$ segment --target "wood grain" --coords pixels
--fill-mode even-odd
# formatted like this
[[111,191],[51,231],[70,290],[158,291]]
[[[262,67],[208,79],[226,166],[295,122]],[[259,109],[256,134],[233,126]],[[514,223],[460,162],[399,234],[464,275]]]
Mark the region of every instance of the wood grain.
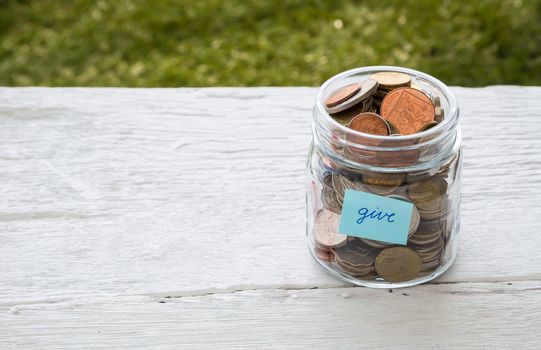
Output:
[[[286,335],[298,334],[304,345],[313,345],[325,335],[338,340],[354,326],[325,328],[325,314],[320,308],[330,307],[345,284],[330,277],[311,260],[305,242],[304,168],[310,137],[311,108],[316,88],[104,89],[0,88],[0,342],[31,346],[42,342],[43,347],[56,348],[53,337],[40,336],[50,330],[70,344],[92,345],[70,337],[69,320],[77,325],[73,335],[94,335],[96,348],[104,347],[108,340],[117,344],[152,344],[171,346],[192,327],[208,337],[206,345],[224,339],[224,347],[232,347],[250,325],[260,333],[246,334],[249,344],[272,348],[272,337],[288,327]],[[479,336],[478,344],[511,344],[511,332],[533,345],[531,325],[539,326],[538,309],[541,284],[541,226],[538,217],[541,212],[541,88],[498,86],[477,89],[453,88],[460,103],[464,151],[463,198],[459,256],[453,268],[436,282],[442,284],[422,287],[420,299],[410,298],[398,320],[405,321],[421,298],[434,308],[449,311],[448,319],[441,315],[410,315],[419,332],[430,328],[434,334],[413,333],[405,345],[419,344],[460,346]],[[385,306],[386,292],[355,289],[364,305],[377,304],[369,314],[359,316],[358,333],[344,348],[373,334],[367,342],[377,349],[378,339],[385,344],[382,322],[364,331],[359,325],[374,322],[376,308]],[[282,289],[297,289],[314,300],[312,305],[292,310],[278,303]],[[330,320],[351,322],[353,310],[344,304],[328,311]],[[526,288],[501,292],[475,294],[478,287],[496,290],[510,280]],[[146,302],[164,296],[194,296],[177,305]],[[250,318],[248,305],[239,312],[240,321],[234,321],[238,305],[250,300],[255,292],[254,318]],[[62,303],[76,303],[83,308],[69,316]],[[109,330],[95,335],[101,316]],[[221,323],[235,329],[230,338],[219,328]],[[279,323],[282,312],[287,321],[267,329],[266,322]],[[218,302],[203,296],[207,293],[219,293]],[[276,308],[266,317],[264,311],[268,302]],[[29,314],[10,312],[29,307]],[[257,290],[238,296],[236,290]],[[215,323],[208,321],[214,311],[217,316]],[[459,337],[473,327],[471,336]],[[387,324],[394,324],[390,315],[385,316]],[[149,327],[149,337],[140,335]],[[49,329],[41,319],[52,322]]]
[[538,334],[541,324],[541,296],[539,284],[530,282],[519,282],[512,285],[505,283],[481,283],[429,285],[390,292],[363,288],[338,288],[307,290],[261,290],[178,298],[153,298],[148,296],[87,299],[40,305],[21,305],[2,315],[2,335],[0,345],[3,349],[11,347],[65,349],[83,348],[104,349],[314,349],[538,349],[541,344]]

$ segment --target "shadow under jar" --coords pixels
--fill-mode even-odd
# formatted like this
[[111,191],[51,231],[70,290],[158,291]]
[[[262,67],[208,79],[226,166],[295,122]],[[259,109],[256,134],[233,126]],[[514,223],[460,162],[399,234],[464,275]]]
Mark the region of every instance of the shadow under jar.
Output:
[[[322,85],[316,97],[316,102],[313,112],[313,139],[308,158],[307,207],[307,237],[310,251],[317,262],[335,276],[357,285],[380,288],[395,288],[416,285],[435,279],[446,271],[454,261],[457,252],[456,237],[459,230],[459,215],[461,191],[461,140],[458,122],[459,110],[454,96],[445,84],[433,77],[418,71],[399,67],[374,66],[350,70],[334,76]],[[378,72],[396,72],[408,75],[411,80],[407,86],[423,92],[440,109],[439,121],[426,130],[406,135],[380,136],[357,131],[344,126],[361,110],[329,114],[326,101],[332,93],[345,86],[365,81]],[[412,207],[406,244],[402,244],[376,239],[378,232],[370,232],[370,238],[348,232],[339,232],[345,193],[349,190],[390,198],[411,203]],[[380,112],[381,100],[372,111]]]

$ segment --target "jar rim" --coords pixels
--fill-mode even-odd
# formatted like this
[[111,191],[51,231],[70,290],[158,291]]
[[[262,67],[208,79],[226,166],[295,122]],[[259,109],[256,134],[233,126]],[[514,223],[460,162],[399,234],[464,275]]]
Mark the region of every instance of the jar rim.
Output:
[[435,86],[443,93],[449,104],[449,110],[442,122],[434,127],[424,131],[407,135],[398,135],[391,137],[397,141],[405,141],[417,139],[421,137],[431,136],[440,132],[456,122],[459,110],[455,95],[451,91],[448,86],[438,79],[428,74],[418,71],[414,69],[396,66],[366,66],[348,70],[333,76],[323,83],[316,94],[316,107],[319,115],[326,119],[325,121],[342,131],[351,135],[357,135],[367,139],[385,141],[389,140],[389,136],[374,135],[351,129],[339,123],[331,117],[325,108],[323,103],[324,99],[324,93],[330,85],[339,80],[348,76],[357,74],[383,72],[398,72],[408,74],[418,78],[423,78]]

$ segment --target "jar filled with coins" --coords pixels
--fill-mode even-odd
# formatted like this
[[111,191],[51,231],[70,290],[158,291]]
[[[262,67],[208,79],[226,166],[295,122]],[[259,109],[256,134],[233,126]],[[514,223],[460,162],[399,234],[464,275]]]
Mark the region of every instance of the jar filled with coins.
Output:
[[355,69],[336,75],[322,85],[317,95],[313,115],[313,139],[308,159],[307,206],[307,234],[310,251],[317,262],[334,275],[357,285],[386,288],[413,286],[435,279],[447,270],[455,259],[457,250],[456,237],[459,230],[459,214],[461,191],[461,138],[458,124],[459,110],[454,96],[447,86],[437,79],[421,72],[400,67],[376,66]]

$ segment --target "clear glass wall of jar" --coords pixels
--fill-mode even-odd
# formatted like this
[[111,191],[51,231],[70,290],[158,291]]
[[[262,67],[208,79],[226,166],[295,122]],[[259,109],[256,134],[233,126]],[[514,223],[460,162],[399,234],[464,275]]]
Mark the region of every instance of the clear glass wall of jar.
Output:
[[[310,251],[317,262],[335,276],[358,285],[383,288],[405,287],[420,284],[436,278],[446,271],[454,261],[457,250],[456,237],[459,230],[459,215],[461,191],[461,138],[458,124],[459,110],[454,96],[447,86],[435,78],[421,72],[399,67],[375,66],[355,69],[336,75],[323,84],[319,90],[313,112],[313,139],[308,158],[307,205],[307,237]],[[327,113],[324,104],[325,97],[342,86],[367,79],[372,74],[378,72],[400,72],[410,75],[414,84],[431,98],[439,97],[444,115],[443,120],[436,126],[416,134],[397,136],[381,136],[361,133],[341,125]],[[376,268],[376,259],[383,251],[396,246],[385,242],[350,236],[335,246],[329,246],[317,241],[314,233],[317,228],[326,225],[325,229],[336,231],[346,188],[412,202],[416,219],[412,219],[412,226],[408,236],[407,247],[416,252],[420,259],[420,268],[415,277],[404,280],[391,280],[383,278]]]

